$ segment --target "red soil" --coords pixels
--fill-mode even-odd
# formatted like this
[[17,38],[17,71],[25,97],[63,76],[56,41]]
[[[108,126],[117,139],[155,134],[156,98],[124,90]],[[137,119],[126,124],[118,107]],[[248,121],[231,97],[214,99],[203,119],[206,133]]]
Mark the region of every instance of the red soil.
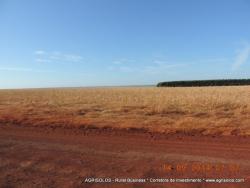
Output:
[[[220,136],[182,135],[184,133],[169,135],[154,134],[137,130],[121,131],[98,129],[71,129],[43,127],[23,127],[15,125],[0,125],[0,187],[200,187],[250,187],[250,137],[230,136]],[[132,178],[245,178],[245,183],[222,183],[218,184],[212,183],[123,183],[84,183],[86,177]],[[196,169],[194,165],[210,165],[211,169]],[[184,164],[188,165],[186,169],[181,170]]]

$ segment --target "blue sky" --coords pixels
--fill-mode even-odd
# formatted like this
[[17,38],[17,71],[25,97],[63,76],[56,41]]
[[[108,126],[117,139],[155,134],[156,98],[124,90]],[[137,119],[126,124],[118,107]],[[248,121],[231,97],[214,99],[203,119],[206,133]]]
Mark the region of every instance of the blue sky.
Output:
[[0,88],[64,87],[87,86],[130,85],[155,84],[160,81],[181,80],[231,78],[250,78],[250,1],[246,0],[66,0],[0,0]]

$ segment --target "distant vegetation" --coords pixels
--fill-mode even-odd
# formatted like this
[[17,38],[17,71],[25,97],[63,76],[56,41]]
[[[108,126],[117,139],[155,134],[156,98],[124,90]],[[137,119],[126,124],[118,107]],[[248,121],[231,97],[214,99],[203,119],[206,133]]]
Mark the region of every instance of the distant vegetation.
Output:
[[250,79],[224,79],[220,80],[201,80],[183,81],[175,81],[165,82],[161,82],[157,84],[157,87],[192,87],[209,86],[235,86],[246,85],[250,85]]

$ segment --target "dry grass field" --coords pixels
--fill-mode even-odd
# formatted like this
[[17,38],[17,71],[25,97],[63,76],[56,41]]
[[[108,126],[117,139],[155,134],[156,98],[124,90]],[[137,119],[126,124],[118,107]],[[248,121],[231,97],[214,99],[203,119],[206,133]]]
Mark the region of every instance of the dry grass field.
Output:
[[0,90],[0,124],[14,124],[22,126],[37,126],[41,127],[45,126],[71,128],[110,129],[121,129],[152,132],[169,133],[176,133],[210,135],[250,135],[250,87],[246,86],[235,87],[215,87],[171,88],[139,87],[135,88],[131,87],[103,88],[82,88],[60,89],[35,89],[13,90]]
[[[166,178],[240,178],[242,183],[224,183],[216,184],[216,187],[250,187],[250,103],[250,87],[208,87],[176,88],[138,87],[118,87],[114,88],[85,88],[49,89],[0,90],[0,187],[93,187],[122,188],[143,187],[147,188],[180,187],[192,187],[199,188],[215,187],[215,184],[203,181],[199,183],[118,183],[114,182],[105,184],[83,182],[87,178]],[[183,163],[187,165],[186,169],[179,168]]]

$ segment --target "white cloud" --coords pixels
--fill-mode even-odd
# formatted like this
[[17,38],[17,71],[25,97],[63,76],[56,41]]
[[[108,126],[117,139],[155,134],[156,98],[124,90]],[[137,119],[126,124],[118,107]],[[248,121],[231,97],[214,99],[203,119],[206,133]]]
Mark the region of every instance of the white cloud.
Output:
[[153,64],[160,65],[164,65],[169,63],[167,61],[157,60],[153,60]]
[[55,71],[47,70],[40,70],[28,68],[16,67],[0,67],[0,71],[7,71],[22,72],[29,72],[44,73],[48,73],[53,72]]
[[108,65],[107,70],[112,71],[118,71],[126,73],[130,73],[133,72],[138,71],[134,64],[135,60],[125,58],[121,58],[121,59],[116,60],[111,63],[113,64],[109,66]]
[[116,60],[118,61],[113,61],[114,66],[115,65],[119,65],[123,64],[123,62],[121,61]]
[[62,56],[66,61],[77,62],[79,62],[83,60],[84,59],[80,56],[78,55],[66,54]]
[[0,71],[12,71],[25,72],[29,72],[33,70],[29,68],[20,68],[6,67],[0,67]]
[[123,59],[121,60],[112,62],[113,66],[109,66],[106,68],[110,71],[118,71],[126,73],[130,73],[147,74],[161,74],[166,72],[167,71],[172,71],[174,68],[182,66],[186,66],[188,64],[180,63],[170,63],[166,61],[162,60],[157,60],[159,59],[154,60],[150,60],[150,62],[145,65],[137,65],[133,63],[133,64],[130,62],[136,62],[133,60],[128,61],[127,59]]
[[107,69],[109,71],[121,71],[119,72],[129,73],[134,72],[139,70],[131,66],[115,66],[117,67],[112,66],[108,66]]
[[136,61],[132,59],[122,58],[117,60],[116,60],[111,63],[115,65],[120,65],[127,64],[135,62]]
[[232,66],[232,69],[235,70],[236,70],[241,66],[247,62],[250,56],[250,45],[248,44],[246,44],[244,48],[238,51],[238,53],[235,59],[235,61]]
[[170,61],[163,58],[158,58],[147,60],[146,60],[144,65],[130,62],[137,62],[135,61],[124,61],[128,59],[122,59],[115,61],[112,62],[112,65],[107,67],[107,70],[112,71],[118,71],[128,73],[132,73],[130,72],[141,74],[155,75],[160,74],[171,73],[178,72],[182,67],[195,66],[202,63],[211,63],[215,64],[228,62],[233,61],[229,58],[225,57],[215,57],[211,58],[206,58],[197,60],[189,61]]
[[83,62],[83,57],[79,55],[74,54],[70,54],[58,52],[47,52],[40,50],[39,50],[35,52],[36,56],[36,57],[35,61],[41,63],[59,62],[60,63],[79,63]]
[[46,52],[42,50],[39,50],[35,51],[35,54],[38,55],[42,55],[46,53]]
[[53,61],[49,59],[37,58],[34,60],[37,62],[44,63],[48,63]]
[[166,73],[168,71],[173,71],[174,68],[183,67],[183,66],[187,66],[188,64],[181,63],[183,64],[177,63],[179,64],[175,63],[172,63],[172,64],[162,61],[153,61],[154,65],[145,66],[142,70],[143,73],[152,74],[157,74]]
[[207,62],[216,63],[225,62],[229,60],[228,58],[222,58],[224,57],[220,58],[213,58],[201,60],[201,62]]

